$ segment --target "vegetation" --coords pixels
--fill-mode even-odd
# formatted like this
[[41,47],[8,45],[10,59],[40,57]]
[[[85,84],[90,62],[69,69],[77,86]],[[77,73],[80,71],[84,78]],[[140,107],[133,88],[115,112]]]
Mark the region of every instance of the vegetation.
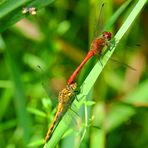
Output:
[[[15,0],[15,2],[10,0],[2,0],[0,3],[0,30],[1,34],[0,39],[0,110],[0,147],[61,147],[84,147],[101,148],[108,147],[114,148],[118,147],[141,148],[146,148],[148,135],[147,124],[148,90],[147,67],[147,25],[146,16],[147,8],[142,6],[146,5],[146,0],[128,0],[124,2],[116,1],[106,1],[104,7],[100,9],[104,1],[89,1],[81,0],[77,1],[73,0],[69,1],[39,0]],[[97,29],[97,36],[104,30],[112,32],[113,38],[108,49],[104,50],[105,55],[100,58],[94,57],[86,64],[76,80],[80,88],[80,93],[77,97],[79,101],[75,100],[71,108],[62,120],[56,129],[50,141],[44,146],[44,138],[56,111],[58,92],[65,87],[69,77],[85,56],[89,48],[94,35],[94,29]],[[34,7],[37,14],[33,15],[29,12],[23,13],[23,8],[29,8]],[[116,60],[108,60],[114,51],[113,58],[120,62],[111,62]],[[133,67],[135,71],[125,64],[127,64]],[[99,16],[99,22],[96,20]]]

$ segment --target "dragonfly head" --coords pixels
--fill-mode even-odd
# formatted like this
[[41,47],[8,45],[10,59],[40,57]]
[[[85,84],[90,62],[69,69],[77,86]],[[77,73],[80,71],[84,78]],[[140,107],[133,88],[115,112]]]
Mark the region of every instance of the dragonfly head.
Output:
[[103,32],[103,38],[108,39],[106,40],[110,40],[112,36],[110,32],[105,32],[107,31]]
[[77,87],[77,83],[74,83],[70,84],[70,86],[74,91]]

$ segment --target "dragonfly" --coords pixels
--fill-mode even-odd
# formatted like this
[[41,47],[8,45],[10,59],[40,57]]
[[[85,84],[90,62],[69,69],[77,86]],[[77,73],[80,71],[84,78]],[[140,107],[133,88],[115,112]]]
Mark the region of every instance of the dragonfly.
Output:
[[59,92],[58,100],[58,104],[56,113],[52,122],[49,128],[45,138],[45,143],[48,142],[48,139],[49,141],[54,131],[61,120],[62,118],[65,114],[69,108],[76,97],[76,93],[78,93],[77,87],[77,83],[71,83],[70,85],[66,85],[66,86],[63,90]]
[[82,68],[90,58],[97,54],[100,55],[101,55],[102,51],[105,46],[109,46],[109,41],[111,40],[112,36],[111,32],[104,31],[106,32],[103,32],[101,37],[97,38],[92,41],[90,49],[87,54],[83,61],[81,63],[77,68],[72,74],[68,80],[67,84],[68,82],[68,86],[69,85],[73,83],[76,77]]
[[[72,74],[69,78],[67,82],[68,84],[69,85],[74,82],[75,79],[78,74],[90,58],[94,56],[95,55],[99,55],[100,57],[106,53],[106,50],[103,54],[102,52],[104,47],[107,46],[107,47],[111,45],[113,46],[112,42],[111,44],[110,41],[112,39],[112,35],[111,32],[104,31],[102,34],[102,36],[93,40],[91,44],[90,49],[85,57],[81,63]],[[121,62],[117,60],[110,58],[110,60],[111,60],[120,64],[121,64],[126,67],[131,69],[132,70],[136,71],[136,69],[129,65]],[[102,65],[101,61],[100,62]]]

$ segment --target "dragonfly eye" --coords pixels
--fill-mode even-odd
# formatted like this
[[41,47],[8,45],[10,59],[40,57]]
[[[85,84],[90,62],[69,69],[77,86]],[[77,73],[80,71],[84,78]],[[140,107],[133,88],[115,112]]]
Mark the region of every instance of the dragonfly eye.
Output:
[[110,40],[112,35],[111,34],[110,32],[105,32],[107,31],[103,32],[103,37],[109,40]]
[[76,89],[77,85],[77,83],[73,83],[69,85],[71,86],[70,87],[74,90]]

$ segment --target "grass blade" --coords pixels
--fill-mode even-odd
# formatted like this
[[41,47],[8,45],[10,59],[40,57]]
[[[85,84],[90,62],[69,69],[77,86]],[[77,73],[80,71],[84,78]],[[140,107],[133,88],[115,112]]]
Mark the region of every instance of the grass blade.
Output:
[[24,93],[23,85],[20,79],[20,75],[18,71],[18,67],[17,69],[16,64],[14,61],[12,57],[13,57],[9,49],[10,48],[6,48],[6,62],[8,66],[10,74],[14,88],[14,100],[16,107],[16,113],[18,117],[19,123],[19,124],[21,127],[24,134],[23,135],[24,144],[27,145],[30,139],[31,123],[31,121],[30,121],[28,113],[26,109],[26,100],[27,100],[25,96],[25,91]]

